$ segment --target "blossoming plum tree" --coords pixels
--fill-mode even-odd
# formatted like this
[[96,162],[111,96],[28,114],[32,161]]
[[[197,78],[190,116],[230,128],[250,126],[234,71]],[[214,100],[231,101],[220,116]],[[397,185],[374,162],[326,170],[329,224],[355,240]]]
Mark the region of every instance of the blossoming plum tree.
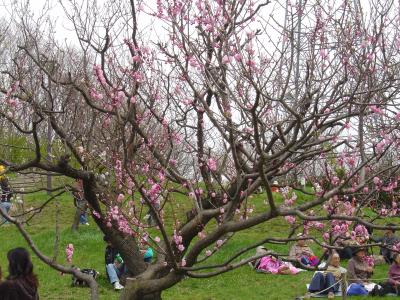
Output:
[[[293,234],[297,229],[328,251],[339,248],[337,238],[369,237],[366,227],[384,229],[372,221],[381,216],[398,215],[397,196],[399,173],[399,79],[400,23],[398,3],[370,1],[364,14],[357,1],[322,1],[307,3],[288,1],[285,9],[270,1],[222,0],[213,1],[187,0],[158,1],[152,5],[139,0],[126,3],[117,1],[100,7],[93,1],[71,1],[63,6],[65,14],[73,26],[78,43],[67,46],[56,39],[49,22],[30,23],[20,8],[21,21],[14,21],[19,38],[15,51],[7,52],[5,69],[1,76],[1,119],[12,127],[13,132],[27,137],[31,149],[22,165],[6,159],[0,160],[10,172],[49,172],[69,178],[82,180],[84,193],[96,224],[120,251],[131,276],[122,295],[122,299],[160,299],[162,291],[180,282],[185,276],[199,278],[215,276],[239,267],[256,258],[238,260],[239,256],[263,244],[294,242]],[[207,260],[227,244],[235,233],[275,219],[287,220],[286,233],[265,232],[265,239],[252,242],[218,264],[208,264]],[[55,134],[53,158],[45,160],[42,148],[47,123]],[[157,253],[157,260],[149,265],[144,262],[140,250],[144,245],[151,245]],[[389,207],[376,202],[377,192],[389,193],[393,203]],[[306,188],[294,180],[292,174],[302,174],[309,184]],[[263,206],[256,203],[253,196],[262,187]],[[277,201],[272,186],[279,188],[284,202]],[[376,216],[369,219],[363,216],[366,208],[371,208]],[[12,221],[23,231],[23,221],[10,217]],[[298,195],[308,195],[308,200],[298,201]],[[63,192],[63,187],[55,187],[52,192]],[[146,213],[154,219],[146,223]]]

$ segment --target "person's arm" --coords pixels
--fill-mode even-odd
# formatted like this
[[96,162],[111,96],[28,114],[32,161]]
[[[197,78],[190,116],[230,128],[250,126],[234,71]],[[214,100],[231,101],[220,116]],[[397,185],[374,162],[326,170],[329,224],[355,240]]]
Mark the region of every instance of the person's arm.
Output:
[[297,247],[294,243],[290,249],[289,253],[289,257],[292,258],[297,259]]
[[308,246],[307,247],[304,252],[305,252],[306,255],[310,256],[314,256],[314,253],[312,249]]
[[105,253],[105,263],[106,265],[111,264],[115,263],[114,262],[115,257],[114,256],[112,249],[109,247],[107,247]]
[[370,236],[370,240],[372,240],[374,242],[379,243],[383,241],[383,237],[378,237]]
[[395,266],[393,265],[391,265],[389,269],[388,276],[388,282],[391,284],[396,286],[400,284],[398,276],[395,271]]
[[350,260],[348,264],[347,270],[348,278],[351,282],[353,282],[363,284],[363,280],[357,277],[355,269],[355,262],[352,260]]

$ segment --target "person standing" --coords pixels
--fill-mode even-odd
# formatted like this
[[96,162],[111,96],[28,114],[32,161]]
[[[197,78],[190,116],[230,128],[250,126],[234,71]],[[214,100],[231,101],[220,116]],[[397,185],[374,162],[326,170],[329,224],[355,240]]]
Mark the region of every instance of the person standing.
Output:
[[72,230],[77,230],[79,225],[79,224],[84,225],[89,225],[87,217],[87,212],[88,204],[84,196],[82,185],[82,181],[81,180],[77,180],[75,186],[75,190],[72,192],[74,200],[74,205],[76,209],[76,211],[73,225],[72,226]]
[[6,280],[0,283],[0,300],[39,300],[38,286],[39,285],[37,276],[33,272],[33,265],[31,261],[30,256],[26,249],[22,248],[16,248],[9,251],[7,255],[7,258],[9,262],[9,275]]
[[[0,181],[1,192],[0,209],[4,212],[2,213],[8,214],[9,211],[11,207],[11,203],[12,193],[8,180],[5,176],[1,176]],[[1,217],[0,219],[2,225],[3,223],[7,224],[8,222],[5,218]]]

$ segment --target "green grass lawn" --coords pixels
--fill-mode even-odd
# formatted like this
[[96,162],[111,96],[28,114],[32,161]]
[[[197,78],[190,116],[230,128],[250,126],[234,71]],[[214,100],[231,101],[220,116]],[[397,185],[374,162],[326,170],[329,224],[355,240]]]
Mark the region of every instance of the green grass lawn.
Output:
[[[188,299],[197,300],[242,299],[248,300],[255,299],[292,299],[307,292],[305,286],[310,280],[313,272],[303,272],[295,276],[270,275],[257,273],[247,266],[243,267],[216,277],[205,279],[187,279],[163,293],[163,299],[181,300]],[[101,232],[97,228],[92,220],[89,226],[81,226],[78,233],[71,232],[70,228],[73,218],[74,210],[71,196],[65,195],[58,199],[59,204],[52,203],[31,221],[27,227],[38,247],[51,258],[54,254],[55,224],[57,206],[59,210],[59,227],[61,233],[57,261],[65,263],[65,245],[73,242],[75,250],[73,263],[82,268],[94,268],[100,272],[98,279],[100,294],[100,299],[118,299],[119,293],[114,291],[106,278],[104,264],[104,245]],[[45,265],[33,256],[35,271],[39,275],[41,299],[89,299],[89,288],[72,288],[70,275],[62,275]],[[208,263],[221,261],[237,250],[249,244],[269,236],[285,236],[289,230],[282,219],[276,219],[271,222],[258,226],[250,230],[238,233],[215,256],[211,257]],[[27,247],[27,245],[13,225],[0,226],[0,265],[3,270],[3,276],[7,276],[6,267],[6,252],[12,248],[20,246]],[[26,207],[35,206],[42,202],[45,196],[39,193],[26,198]],[[388,266],[378,266],[375,271],[374,278],[382,278],[386,277]],[[287,246],[283,245],[269,247],[281,253],[287,252]],[[253,199],[258,209],[262,209],[262,195]]]

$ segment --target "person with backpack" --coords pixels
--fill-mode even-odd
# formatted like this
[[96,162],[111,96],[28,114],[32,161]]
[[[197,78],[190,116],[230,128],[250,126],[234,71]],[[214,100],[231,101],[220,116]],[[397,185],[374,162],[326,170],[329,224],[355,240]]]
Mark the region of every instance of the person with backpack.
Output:
[[0,300],[39,300],[38,289],[38,285],[39,285],[37,276],[33,272],[33,265],[31,261],[30,256],[27,250],[23,248],[16,248],[9,251],[7,255],[7,258],[9,262],[9,275],[6,280],[0,283]]
[[[9,211],[11,207],[11,203],[12,193],[8,180],[5,176],[1,176],[0,180],[1,194],[0,204],[0,208],[4,214],[8,214]],[[1,224],[5,223],[6,224],[9,222],[3,217],[1,217]]]

